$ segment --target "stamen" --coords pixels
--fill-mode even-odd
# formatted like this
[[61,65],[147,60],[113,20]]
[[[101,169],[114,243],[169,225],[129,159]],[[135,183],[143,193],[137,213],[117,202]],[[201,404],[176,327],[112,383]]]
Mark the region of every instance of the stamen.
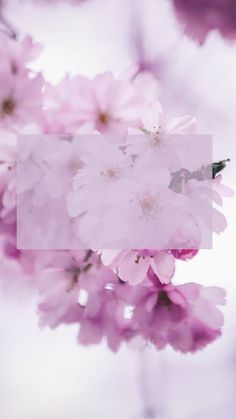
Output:
[[140,199],[139,197],[138,203],[141,210],[141,218],[145,218],[146,220],[153,219],[155,218],[157,214],[160,207],[155,196],[151,195],[150,192],[146,192]]
[[120,168],[118,167],[109,167],[105,169],[100,171],[100,174],[106,182],[110,182],[117,181],[120,177]]
[[72,291],[74,289],[78,282],[78,280],[81,270],[80,268],[76,266],[72,266],[72,267],[66,269],[66,271],[68,278],[70,281],[69,285],[67,289],[67,291],[68,293]]
[[4,99],[2,103],[1,109],[3,114],[6,115],[12,115],[16,107],[16,103],[13,98],[9,97],[5,99]]
[[111,118],[110,117],[108,113],[104,112],[100,113],[98,118],[99,122],[105,125],[109,123]]
[[163,305],[168,307],[169,306],[173,304],[171,300],[170,300],[166,291],[160,291],[158,294],[157,301],[157,305]]

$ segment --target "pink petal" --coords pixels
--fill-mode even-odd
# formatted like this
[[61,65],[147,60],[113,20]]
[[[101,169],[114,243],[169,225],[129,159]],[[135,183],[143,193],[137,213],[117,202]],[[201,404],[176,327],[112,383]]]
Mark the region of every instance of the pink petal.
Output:
[[121,279],[126,282],[128,282],[133,285],[136,285],[140,283],[144,280],[148,270],[150,263],[149,258],[143,258],[141,257],[137,262],[137,258],[136,253],[131,251],[122,259],[121,264],[118,268],[118,274]]
[[160,251],[159,253],[152,258],[151,259],[151,266],[153,270],[156,274],[161,282],[164,284],[168,284],[170,281],[174,273],[175,267],[175,258],[171,255],[165,251]]

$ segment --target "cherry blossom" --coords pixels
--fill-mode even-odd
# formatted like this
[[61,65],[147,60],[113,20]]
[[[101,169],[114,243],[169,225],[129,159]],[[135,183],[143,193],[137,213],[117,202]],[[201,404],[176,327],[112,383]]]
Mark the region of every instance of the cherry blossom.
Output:
[[36,57],[40,49],[38,46],[33,44],[30,38],[25,38],[19,45],[15,40],[9,39],[6,35],[0,34],[0,57],[3,64],[0,70],[0,82],[1,86],[0,99],[0,125],[2,129],[14,130],[22,127],[28,124],[39,123],[42,109],[42,96],[43,78],[41,74],[35,74],[26,68],[26,63]]
[[112,267],[115,271],[120,279],[133,285],[136,285],[144,281],[149,269],[153,270],[159,279],[161,283],[169,283],[174,273],[175,267],[175,263],[174,258],[169,251],[147,250],[137,250],[124,250],[123,251],[117,250],[102,250],[101,257],[104,264]]
[[116,351],[123,342],[131,342],[139,336],[148,342],[153,343],[159,350],[169,344],[176,350],[183,352],[195,352],[220,336],[223,323],[223,315],[216,306],[224,303],[225,292],[221,289],[216,287],[204,287],[191,283],[175,286],[171,284],[165,285],[160,283],[154,273],[149,274],[150,280],[144,285],[133,287],[122,282],[108,269],[101,267],[94,271],[94,263],[97,263],[93,253],[87,260],[76,254],[65,253],[59,268],[46,269],[43,273],[44,281],[39,281],[41,300],[38,308],[42,326],[55,327],[62,323],[80,323],[78,342],[86,345],[98,343],[105,337],[111,350]]
[[34,40],[29,36],[24,37],[21,42],[17,42],[14,40],[10,39],[4,35],[0,33],[0,54],[3,64],[8,67],[9,71],[13,74],[16,75],[29,72],[29,65],[31,61],[38,57],[42,50],[42,45],[41,45],[32,41]]
[[[61,137],[50,136],[50,138],[41,136],[33,137],[24,136],[19,140],[18,147],[18,245],[24,249],[62,249],[70,247],[82,247],[75,236],[73,222],[67,217],[66,202],[66,196],[70,189],[70,185],[71,179],[78,169],[82,164],[80,157],[80,144],[73,137],[67,136],[59,136]],[[60,230],[60,236],[57,235]]]
[[115,145],[109,143],[109,141],[104,138],[93,136],[81,145],[80,159],[84,166],[79,170],[73,180],[72,187],[72,192],[68,194],[67,200],[69,215],[73,217],[92,209],[98,210],[100,206],[104,207],[108,198],[109,191],[112,191],[115,184],[118,180],[128,178],[132,163],[130,156],[126,156],[120,148]]
[[[131,81],[124,79],[115,79],[111,71],[98,75],[91,79],[78,76],[71,79],[67,77],[57,86],[48,88],[46,96],[47,111],[49,112],[49,120],[46,119],[46,125],[48,133],[60,129],[62,124],[65,123],[68,133],[84,124],[89,124],[91,133],[94,129],[102,133],[111,133],[114,135],[123,135],[127,133],[129,127],[138,126],[145,100],[141,93],[135,87]],[[72,97],[74,99],[67,99]]]
[[178,136],[188,134],[195,134],[196,118],[192,115],[184,115],[180,117],[167,118],[159,101],[154,99],[143,111],[140,129],[146,135],[140,136],[129,136],[127,143],[128,145],[127,152],[133,155],[142,155],[147,152],[151,154],[155,163],[162,167],[169,167],[174,171],[184,167],[189,167],[191,161],[194,157],[191,160],[188,153],[188,160],[183,160],[184,154],[183,155],[184,146],[183,137],[181,137],[181,143]]
[[[138,176],[136,179],[124,184],[121,180],[118,184],[116,190],[116,197],[123,203],[122,208],[122,218],[129,227],[129,236],[136,245],[137,248],[151,248],[155,247],[162,248],[167,248],[172,234],[179,225],[183,223],[183,219],[187,218],[188,201],[182,196],[173,192],[168,188],[169,180],[168,174],[160,171],[156,173],[156,178],[151,171],[142,174],[142,177]],[[121,209],[119,206],[114,208],[106,215],[110,223],[118,219]],[[119,225],[119,236],[125,235],[125,231],[123,231]],[[152,233],[158,232],[157,236]],[[137,231],[137,224],[139,227]]]
[[221,335],[221,328],[223,324],[223,318],[222,314],[216,305],[220,305],[225,303],[225,295],[224,290],[216,287],[203,287],[194,283],[189,283],[177,286],[171,285],[162,285],[154,279],[154,285],[147,287],[140,287],[131,299],[131,304],[134,304],[133,321],[139,325],[139,334],[148,341],[153,343],[159,349],[163,349],[168,343],[176,350],[184,353],[189,352],[194,352],[201,349]]
[[[221,335],[223,315],[217,306],[224,304],[225,292],[218,287],[205,287],[190,282],[182,285],[175,285],[175,266],[182,261],[189,261],[199,253],[202,237],[200,225],[205,225],[209,233],[224,231],[227,219],[214,207],[223,205],[223,197],[232,196],[232,191],[222,184],[222,175],[212,176],[211,163],[206,152],[203,164],[196,152],[189,161],[189,150],[195,142],[183,143],[176,136],[187,138],[195,133],[196,117],[189,114],[172,118],[167,117],[159,101],[159,83],[149,72],[140,72],[136,65],[132,65],[118,77],[108,71],[91,78],[68,74],[56,85],[48,83],[39,71],[32,71],[31,64],[42,48],[28,36],[22,39],[14,40],[0,33],[0,128],[6,142],[8,133],[21,133],[17,150],[15,142],[0,145],[0,267],[1,289],[32,290],[38,297],[38,313],[41,326],[57,327],[65,323],[78,325],[78,342],[83,345],[98,344],[105,339],[110,349],[116,352],[124,342],[132,345],[138,337],[160,349],[168,345],[184,353],[201,349]],[[232,37],[234,31],[232,25],[226,30],[217,13],[208,23],[208,31],[217,27],[224,36]],[[175,0],[175,6],[182,20],[188,17],[183,10],[184,1]],[[22,212],[27,223],[27,229],[18,216]],[[35,1],[35,3],[56,4],[60,1]],[[70,0],[67,4],[79,4],[83,1]],[[194,24],[192,28],[200,41],[204,38],[195,31]],[[213,223],[209,223],[208,214],[213,214]],[[20,241],[20,231],[24,240]]]
[[[43,131],[48,134],[76,134],[84,123],[84,115],[80,113],[85,109],[92,100],[91,94],[90,81],[88,78],[80,76],[72,77],[67,75],[56,85],[52,85],[49,83],[45,83],[44,102]],[[92,132],[91,127],[88,132]]]

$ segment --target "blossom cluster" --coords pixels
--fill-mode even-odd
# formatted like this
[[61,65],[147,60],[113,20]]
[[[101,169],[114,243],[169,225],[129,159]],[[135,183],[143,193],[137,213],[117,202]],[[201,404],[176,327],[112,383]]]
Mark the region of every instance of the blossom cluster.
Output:
[[[212,180],[211,149],[211,137],[196,135],[167,135],[159,129],[158,133],[150,133],[142,128],[145,134],[123,136],[111,135],[56,135],[25,135],[20,137],[18,143],[17,163],[18,171],[17,183],[18,201],[18,247],[26,249],[116,248],[131,249],[167,249],[212,248],[212,232],[222,232],[227,224],[222,213],[212,206],[212,201],[219,205],[223,193],[228,191],[222,187],[219,195],[218,178]],[[58,229],[62,232],[58,238]]]
[[[211,231],[222,231],[225,226],[224,216],[212,209],[211,198],[219,202],[217,190],[212,197],[212,191],[215,186],[210,165],[205,167],[205,179],[198,180],[196,175],[197,167],[194,165],[203,161],[200,156],[201,142],[198,136],[193,136],[192,140],[187,136],[168,136],[159,129],[158,133],[134,136],[127,136],[125,145],[122,140],[115,144],[110,143],[116,137],[109,136],[107,140],[99,136],[94,145],[93,138],[85,138],[85,142],[81,146],[80,158],[83,164],[72,181],[72,191],[68,194],[67,203],[69,215],[77,221],[78,236],[91,248],[152,248],[165,249],[172,248],[211,247]],[[202,145],[203,155],[207,162],[207,142],[205,136]],[[186,152],[186,141],[191,152]],[[203,220],[205,229],[200,226]]]
[[[60,135],[62,139],[59,147],[62,152],[55,155],[53,166],[55,170],[51,176],[45,171],[50,187],[49,196],[43,179],[31,167],[22,190],[18,191],[16,171],[17,152],[15,143],[1,144],[0,163],[0,241],[1,258],[0,279],[14,287],[33,287],[40,295],[38,310],[41,325],[53,328],[63,324],[79,324],[78,341],[85,345],[99,343],[105,338],[110,348],[116,351],[124,341],[135,347],[151,343],[160,350],[168,344],[184,353],[201,349],[221,335],[223,315],[217,306],[225,303],[225,291],[217,287],[205,287],[191,282],[180,285],[175,282],[175,266],[182,261],[190,260],[198,254],[198,246],[148,249],[144,248],[72,249],[30,250],[17,249],[17,201],[23,191],[29,194],[32,201],[39,210],[43,208],[45,221],[49,215],[47,208],[48,197],[53,198],[57,207],[73,183],[88,181],[92,188],[90,196],[100,204],[99,195],[99,181],[96,176],[97,164],[104,161],[108,148],[113,149],[114,143],[107,144],[108,138],[120,138],[125,144],[130,134],[142,132],[145,140],[128,142],[123,168],[125,172],[130,170],[128,162],[136,155],[145,155],[161,169],[161,161],[157,156],[154,148],[165,145],[169,134],[185,134],[192,131],[196,122],[194,117],[189,115],[168,119],[165,115],[158,100],[158,87],[156,79],[148,73],[136,74],[135,69],[129,69],[118,78],[108,71],[91,79],[81,76],[67,77],[54,87],[46,82],[41,75],[29,70],[29,62],[39,53],[39,47],[34,45],[29,37],[18,43],[1,35],[0,59],[3,64],[1,68],[1,113],[0,124],[3,140],[8,138],[6,133],[26,134],[25,160],[29,154],[37,157],[31,147],[32,135],[36,133],[44,137],[49,156],[51,147],[50,140]],[[202,193],[209,193],[210,182],[212,199],[219,205],[223,204],[221,196],[231,194],[221,183],[221,174],[212,179],[194,179],[193,184],[201,185]],[[83,133],[94,134],[94,144],[89,150],[90,173],[80,173],[80,167],[83,151],[70,138]],[[227,226],[224,216],[216,210],[213,230],[219,233]],[[79,208],[69,194],[68,209],[71,215],[78,215]],[[190,189],[191,181],[185,170],[180,183]],[[65,232],[65,226],[59,225],[55,219],[58,242]],[[179,182],[172,184],[172,192],[179,198]],[[144,212],[150,209],[150,201],[142,203]],[[172,159],[168,148],[162,160]],[[33,236],[37,234],[37,225],[28,232]],[[104,171],[104,175],[116,176],[115,172]],[[148,177],[154,188],[156,178]],[[141,158],[137,166],[143,167],[144,162]],[[93,152],[97,156],[92,168]],[[193,187],[192,194],[196,197],[198,192]],[[138,185],[142,188],[144,180],[140,180]]]

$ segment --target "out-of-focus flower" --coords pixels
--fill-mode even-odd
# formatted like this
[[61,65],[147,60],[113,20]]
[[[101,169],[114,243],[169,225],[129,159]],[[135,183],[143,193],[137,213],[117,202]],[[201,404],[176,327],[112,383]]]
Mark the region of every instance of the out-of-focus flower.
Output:
[[28,37],[24,39],[19,44],[15,40],[9,39],[6,35],[0,34],[0,57],[1,61],[0,78],[0,83],[1,87],[0,94],[0,129],[15,130],[23,127],[28,124],[39,123],[41,117],[42,107],[42,98],[43,78],[41,74],[35,74],[26,67],[29,61],[33,59],[39,53],[40,47],[33,44],[32,40]]
[[177,16],[183,25],[186,33],[195,39],[201,44],[204,42],[209,32],[213,30],[219,31],[221,35],[229,40],[234,40],[236,37],[236,4],[234,0],[173,0],[173,2]]
[[133,126],[138,126],[144,104],[142,96],[138,94],[133,84],[130,82],[120,79],[114,79],[112,73],[108,72],[97,76],[92,81],[92,91],[93,101],[87,111],[86,122],[92,122],[95,128],[100,132],[104,133],[123,134],[127,133],[128,129]]
[[[45,97],[48,104],[47,111],[49,114],[49,121],[46,120],[46,129],[50,132],[62,128],[64,124],[68,133],[84,124],[89,124],[91,133],[96,130],[102,133],[106,133],[123,135],[127,133],[129,128],[133,126],[138,126],[145,100],[141,94],[137,92],[132,82],[121,78],[116,80],[110,72],[97,75],[93,80],[81,77],[76,77],[72,79],[66,78],[59,85],[49,89]],[[57,121],[59,117],[60,122]]]
[[90,87],[90,82],[88,78],[80,76],[72,77],[68,75],[56,85],[52,85],[48,83],[45,84],[44,103],[44,107],[43,132],[47,134],[66,134],[70,133],[74,134],[78,133],[79,128],[83,125],[84,121],[83,117],[81,115],[81,109],[86,108],[88,102],[92,101]]
[[128,81],[133,82],[134,85],[137,91],[145,98],[147,105],[150,104],[158,98],[160,93],[160,88],[159,83],[156,77],[149,71],[140,71],[140,66],[136,63],[126,68],[121,75],[121,79]]
[[1,128],[10,129],[24,126],[33,122],[38,122],[40,118],[42,102],[41,97],[41,92],[43,84],[43,80],[41,75],[37,75],[34,79],[30,79],[23,77],[16,78],[15,76],[3,70],[0,73],[0,83],[1,87],[0,98],[0,124]]
[[28,70],[28,66],[30,62],[36,59],[42,50],[42,45],[34,42],[30,35],[23,38],[20,42],[7,38],[5,35],[1,34],[0,37],[0,47],[1,65],[6,66],[12,74],[16,76],[23,73],[27,74]]

